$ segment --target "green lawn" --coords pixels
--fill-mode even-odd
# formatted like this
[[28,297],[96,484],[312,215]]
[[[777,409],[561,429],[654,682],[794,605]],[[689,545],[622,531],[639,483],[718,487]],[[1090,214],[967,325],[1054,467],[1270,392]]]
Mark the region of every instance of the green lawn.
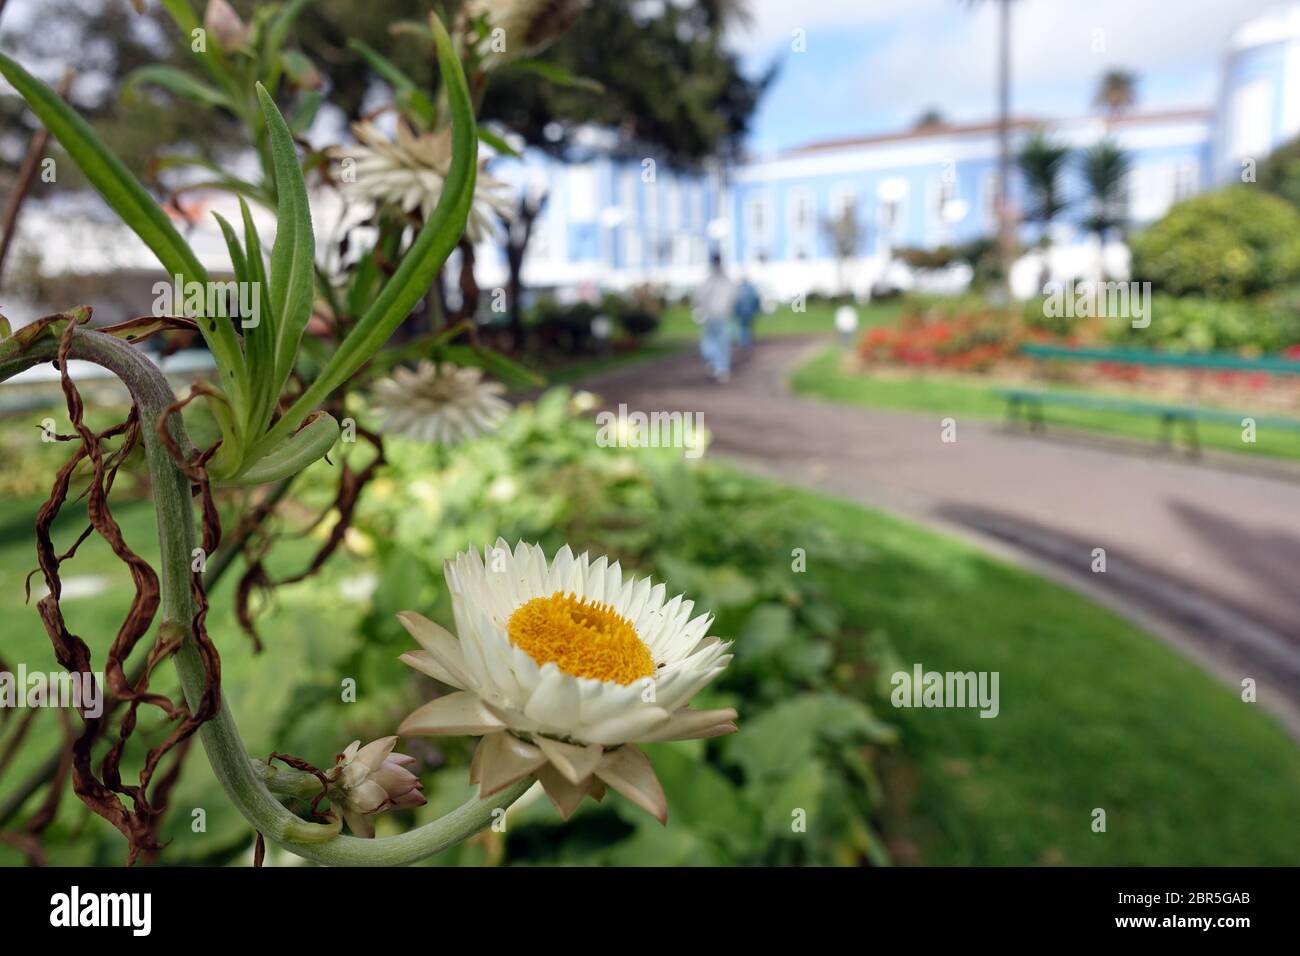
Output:
[[[964,545],[856,506],[788,488],[779,492],[788,516],[808,529],[808,567],[848,625],[835,653],[845,692],[873,701],[879,715],[901,728],[901,746],[882,758],[887,811],[880,825],[896,860],[926,864],[1291,864],[1300,838],[1300,750],[1257,705],[1246,704],[1161,643],[1070,592]],[[224,684],[252,752],[319,750],[311,718],[287,735],[276,729],[288,709],[319,709],[318,736],[332,741],[339,719],[354,724],[363,717],[340,717],[338,700],[302,689],[337,684],[339,660],[358,647],[355,622],[363,609],[325,588],[287,589],[264,620],[268,648],[258,660],[231,621],[229,580],[214,596],[211,631],[223,655]],[[885,634],[904,669],[997,671],[1000,675],[1000,715],[983,720],[972,710],[893,710],[878,695],[874,678],[855,673],[864,634]],[[39,502],[9,500],[0,507],[0,612],[6,620],[4,656],[8,661],[50,662],[50,653],[33,608],[22,604],[21,578],[33,563],[29,523]],[[248,830],[221,795],[197,752],[187,767],[168,819],[169,860],[212,859],[213,846],[245,846]],[[121,840],[70,796],[65,799],[50,843],[56,862],[119,864]],[[127,601],[118,586],[101,595],[65,603],[70,625],[100,651]],[[151,508],[143,501],[117,507],[129,541],[147,555],[153,554]],[[0,798],[54,740],[54,722],[45,719],[0,788]],[[121,577],[110,557],[91,540],[69,573]],[[835,529],[836,548],[847,542],[861,555],[848,562],[818,562],[819,529]],[[187,824],[195,807],[206,811],[208,834],[192,842]],[[1107,812],[1107,833],[1091,831],[1094,808]],[[365,562],[344,558],[333,569],[355,574]],[[739,520],[723,508],[714,514],[719,524]],[[0,847],[0,863],[18,862],[12,851]],[[76,520],[69,518],[60,539],[76,532]],[[162,668],[158,684],[170,686],[170,668]]]
[[[978,383],[930,371],[907,377],[881,377],[847,370],[842,366],[843,350],[830,346],[797,369],[791,379],[791,388],[798,393],[844,404],[942,413],[956,417],[995,420],[1006,418],[1006,401],[993,394],[999,383],[994,379]],[[1300,431],[1270,429],[1261,423],[1255,444],[1241,442],[1241,428],[1229,423],[1202,422],[1197,425],[1202,444],[1209,448],[1243,454],[1300,460]],[[1046,405],[1043,412],[1049,427],[1054,424],[1153,441],[1158,438],[1160,425],[1156,417],[1104,410],[1092,410]],[[1184,440],[1180,427],[1175,430],[1175,442]],[[1242,411],[1249,412],[1249,402],[1244,400]],[[1078,386],[1062,390],[1079,392]]]
[[[814,301],[807,304],[805,311],[797,312],[788,305],[782,305],[769,314],[761,314],[755,319],[754,330],[756,338],[835,333],[834,316],[837,306],[826,302]],[[667,308],[662,315],[662,323],[657,336],[660,341],[697,340],[699,332],[686,305]],[[901,300],[855,306],[859,314],[860,329],[891,322],[896,318],[901,308]]]
[[[902,751],[887,761],[885,777],[890,809],[883,829],[896,859],[931,864],[998,864],[1163,865],[1294,864],[1300,839],[1300,749],[1258,705],[1247,704],[1158,641],[1064,588],[979,553],[972,548],[880,514],[801,491],[790,491],[789,504],[810,527],[831,527],[868,547],[872,555],[859,570],[830,567],[820,571],[847,619],[888,636],[905,670],[918,661],[929,671],[999,671],[1001,713],[989,720],[970,710],[876,708],[901,728]],[[1106,833],[1091,831],[1093,809],[1106,810]],[[809,574],[818,567],[810,550]]]
[[[642,347],[608,356],[586,357],[531,366],[546,377],[548,384],[572,384],[613,369],[664,357],[694,347],[699,337],[699,328],[691,317],[689,305],[673,305],[662,311],[660,328]],[[801,313],[784,304],[769,314],[761,314],[755,319],[754,332],[756,338],[771,338],[784,336],[833,334],[835,306],[824,302],[811,302]],[[858,306],[860,329],[894,321],[901,306],[896,302]]]

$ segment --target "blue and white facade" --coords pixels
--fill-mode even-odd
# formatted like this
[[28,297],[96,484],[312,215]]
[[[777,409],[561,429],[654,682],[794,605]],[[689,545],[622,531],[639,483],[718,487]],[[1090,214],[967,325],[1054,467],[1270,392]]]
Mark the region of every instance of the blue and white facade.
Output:
[[[652,284],[674,291],[691,287],[704,275],[710,250],[717,247],[732,270],[751,272],[771,295],[783,298],[809,291],[866,291],[897,265],[892,252],[903,247],[935,248],[992,236],[996,231],[997,127],[989,123],[963,126],[939,125],[892,134],[820,143],[722,168],[682,174],[645,160],[600,157],[572,165],[532,157],[529,175],[550,192],[525,263],[526,285],[576,291]],[[1038,127],[1078,152],[1109,136],[1129,157],[1126,199],[1129,222],[1137,228],[1160,217],[1177,201],[1242,176],[1244,168],[1300,133],[1300,4],[1244,25],[1229,41],[1218,103],[1214,109],[1077,119],[1016,118],[1013,122],[1013,150]],[[1081,225],[1088,214],[1086,192],[1077,168],[1069,168],[1064,185],[1069,206],[1052,229],[1048,266],[1056,276],[1086,275],[1103,256],[1110,274],[1124,268],[1127,254],[1121,246],[1104,248]],[[851,258],[840,258],[825,224],[848,207],[854,210],[859,242]],[[499,255],[484,249],[482,284],[493,284],[504,267]],[[1032,293],[1042,265],[1034,253],[1018,267]],[[1013,168],[1009,191],[1013,208],[1023,207],[1024,186]],[[1029,244],[1040,238],[1037,226],[1025,224],[1022,237]]]

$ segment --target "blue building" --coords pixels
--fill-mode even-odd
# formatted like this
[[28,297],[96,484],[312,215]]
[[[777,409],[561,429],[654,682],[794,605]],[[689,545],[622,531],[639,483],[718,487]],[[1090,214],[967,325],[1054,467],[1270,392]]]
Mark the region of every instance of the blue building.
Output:
[[[732,270],[752,272],[769,295],[784,298],[811,291],[867,293],[898,267],[896,250],[961,244],[996,233],[997,126],[992,122],[968,125],[932,124],[890,134],[818,142],[771,156],[685,174],[649,160],[622,159],[593,150],[588,161],[568,164],[533,157],[515,175],[548,192],[548,204],[536,227],[523,274],[528,286],[582,291],[652,284],[672,291],[690,288],[704,275],[710,250],[717,247]],[[1253,166],[1275,147],[1300,134],[1300,5],[1291,5],[1242,26],[1228,42],[1218,102],[1213,109],[1079,118],[1017,117],[1012,122],[1013,151],[1037,128],[1077,151],[1110,137],[1127,155],[1131,166],[1124,196],[1128,220],[1136,228],[1155,220],[1181,199],[1228,181],[1253,178]],[[1127,252],[1119,245],[1105,247],[1082,227],[1089,207],[1078,169],[1070,168],[1063,183],[1069,206],[1048,236],[1047,265],[1055,276],[1086,275],[1102,256],[1111,275],[1126,268]],[[1028,296],[1040,277],[1043,264],[1036,253],[1019,262],[1013,281]],[[484,249],[482,283],[492,285],[504,269],[500,256]],[[856,227],[838,243],[829,225],[848,210]],[[1024,186],[1014,168],[1008,190],[1013,209],[1023,206]],[[1040,240],[1038,226],[1021,226],[1026,245]]]

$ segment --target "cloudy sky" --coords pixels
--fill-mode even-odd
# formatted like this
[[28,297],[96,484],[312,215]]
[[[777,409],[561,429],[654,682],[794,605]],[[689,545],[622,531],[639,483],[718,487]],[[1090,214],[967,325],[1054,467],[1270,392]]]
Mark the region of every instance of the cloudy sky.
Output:
[[[960,0],[749,0],[755,22],[749,31],[736,30],[733,41],[753,70],[779,60],[782,70],[755,119],[754,149],[780,149],[818,139],[895,130],[909,125],[930,106],[954,121],[990,120],[996,108],[997,3],[968,4]],[[1087,113],[1099,78],[1109,68],[1123,68],[1139,74],[1139,109],[1162,109],[1212,106],[1226,43],[1237,26],[1279,4],[1274,0],[1016,0],[1012,10],[1013,112],[1048,117]],[[805,31],[807,52],[792,51],[792,33]]]

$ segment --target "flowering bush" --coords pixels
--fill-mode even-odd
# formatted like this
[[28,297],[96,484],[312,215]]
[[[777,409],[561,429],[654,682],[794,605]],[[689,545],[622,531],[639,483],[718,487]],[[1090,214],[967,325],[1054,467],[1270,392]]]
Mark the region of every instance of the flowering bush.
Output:
[[[249,754],[222,691],[220,655],[208,632],[209,588],[242,558],[235,614],[260,650],[253,596],[311,578],[359,532],[352,524],[367,488],[385,466],[385,438],[427,441],[443,462],[450,446],[490,431],[509,415],[500,384],[483,381],[481,369],[522,374],[468,336],[476,292],[470,255],[462,256],[464,316],[443,315],[442,327],[390,348],[388,339],[421,307],[451,251],[485,232],[504,207],[477,154],[480,135],[509,153],[505,140],[476,128],[471,87],[480,95],[492,69],[545,46],[580,14],[582,3],[473,3],[463,6],[450,34],[435,14],[424,24],[405,24],[436,56],[442,87],[431,97],[373,49],[357,49],[395,89],[396,143],[369,126],[357,127],[359,158],[324,149],[300,159],[296,137],[321,103],[310,60],[283,44],[302,3],[266,8],[247,26],[224,0],[211,0],[201,27],[186,2],[164,6],[213,85],[171,68],[142,71],[132,79],[180,91],[202,107],[223,109],[245,122],[264,177],[255,183],[224,176],[213,185],[239,195],[241,231],[219,216],[236,294],[216,293],[199,258],[152,197],[75,111],[16,62],[0,54],[0,69],[101,195],[176,280],[175,310],[94,332],[88,305],[37,320],[15,331],[0,318],[0,380],[51,359],[57,363],[72,433],[50,437],[73,446],[36,518],[37,555],[47,592],[38,605],[57,660],[69,672],[92,677],[92,646],[71,631],[63,615],[61,569],[94,532],[129,569],[135,592],[103,667],[114,706],[126,706],[115,740],[98,760],[112,717],[87,700],[76,704],[83,724],[52,787],[56,797],[67,773],[79,798],[127,839],[129,862],[164,851],[157,834],[171,787],[195,734],[232,806],[257,834],[259,863],[265,839],[301,857],[331,865],[408,864],[464,842],[538,783],[565,818],[611,789],[665,823],[668,799],[640,743],[711,738],[736,731],[737,709],[689,706],[730,664],[729,644],[712,635],[713,617],[646,578],[624,575],[618,560],[532,546],[463,553],[445,570],[455,609],[455,634],[406,606],[397,617],[418,643],[401,660],[453,691],[433,695],[397,728],[402,735],[482,736],[467,774],[479,793],[455,811],[401,834],[374,840],[374,816],[423,806],[422,788],[391,734],[340,749],[325,771],[294,753]],[[305,572],[276,580],[270,553],[279,538],[272,519],[282,495],[341,441],[336,479],[325,481],[329,527]],[[369,249],[320,262],[306,177],[329,159],[339,163],[339,179],[324,182],[369,204]],[[181,400],[139,344],[152,335],[197,332],[212,354],[216,373]],[[130,548],[108,502],[122,468],[147,473],[158,527],[158,568]],[[93,431],[69,361],[101,364],[125,384],[133,404],[124,420]],[[123,781],[121,764],[143,708],[157,709],[172,725],[139,762],[138,783]],[[83,485],[91,527],[67,550],[54,545],[54,523],[77,483]],[[154,667],[171,657],[182,686],[178,700],[149,687]],[[273,208],[277,233],[267,256],[247,200]],[[40,810],[21,835],[34,861],[53,815]],[[223,552],[223,513],[233,501],[241,518]],[[145,666],[128,665],[134,646],[153,634]],[[275,100],[295,98],[292,127]],[[210,440],[195,448],[204,421]]]
[[[464,549],[464,542],[537,541],[548,556],[564,545],[618,559],[626,576],[664,578],[718,615],[713,631],[736,636],[736,659],[697,697],[698,710],[743,710],[743,733],[714,739],[643,745],[665,792],[671,821],[668,832],[632,802],[609,797],[579,805],[570,828],[544,799],[511,811],[509,856],[532,861],[625,864],[841,864],[888,859],[873,824],[881,798],[873,756],[895,740],[895,731],[876,717],[869,701],[839,678],[844,668],[884,669],[888,651],[880,636],[858,638],[813,575],[788,574],[788,556],[795,545],[816,548],[817,560],[856,571],[869,556],[826,526],[814,530],[792,518],[779,493],[722,470],[685,461],[675,449],[611,453],[592,442],[593,423],[573,413],[586,404],[558,389],[517,410],[494,435],[465,446],[440,466],[436,448],[413,442],[389,442],[387,461],[352,526],[384,583],[359,631],[368,648],[408,647],[409,638],[390,610],[414,606],[446,625],[456,620],[456,597],[444,583],[443,562]],[[445,764],[426,789],[433,810],[462,798],[470,753],[454,738],[435,738]],[[450,690],[450,685],[430,678],[407,680],[391,711],[370,716],[379,723],[402,717],[403,701],[418,702],[433,687]],[[468,844],[441,862],[482,860],[490,847]],[[791,807],[807,810],[808,831],[792,829]],[[338,588],[328,580],[311,584],[322,592]],[[369,679],[401,680],[386,669]]]
[[864,363],[891,363],[917,368],[940,368],[959,371],[985,372],[1000,361],[1014,354],[1022,338],[1021,334],[1002,317],[985,312],[960,311],[948,316],[931,311],[908,315],[895,327],[879,327],[869,330],[859,343],[859,356]]

